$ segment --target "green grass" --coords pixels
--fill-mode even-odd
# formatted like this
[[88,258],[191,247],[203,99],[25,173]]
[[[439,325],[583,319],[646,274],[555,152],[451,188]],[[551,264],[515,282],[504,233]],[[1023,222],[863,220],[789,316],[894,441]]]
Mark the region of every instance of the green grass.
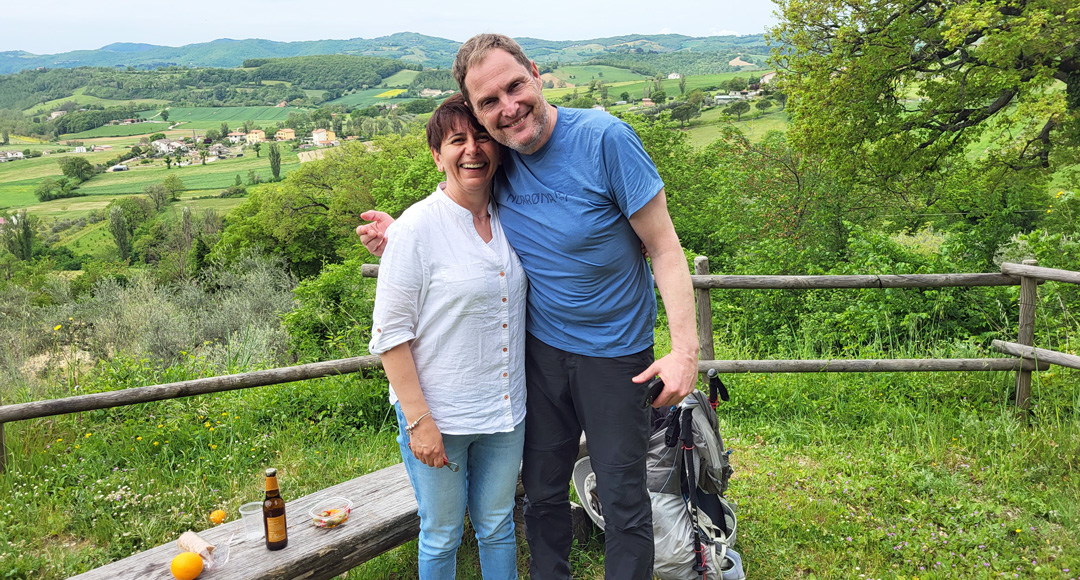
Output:
[[551,74],[557,78],[567,83],[577,85],[586,85],[592,80],[601,80],[608,84],[612,83],[643,80],[646,76],[626,69],[602,65],[586,65],[582,66],[563,66],[552,71]]
[[411,99],[398,99],[390,100],[386,98],[376,97],[388,90],[382,87],[369,89],[361,89],[328,102],[328,104],[337,105],[344,105],[354,107],[366,107],[381,103],[391,103],[402,104]]
[[420,74],[419,71],[404,69],[384,79],[380,86],[387,87],[408,87],[416,78]]
[[[1032,416],[1018,416],[1009,405],[1013,373],[917,373],[740,375],[725,378],[733,398],[719,407],[720,426],[735,470],[728,496],[738,504],[739,529],[737,547],[752,578],[835,578],[974,579],[1005,578],[1076,579],[1080,565],[1080,479],[1076,475],[1080,442],[1080,373],[1057,368],[1034,375]],[[287,500],[400,461],[380,374],[366,377],[339,377],[8,424],[9,469],[0,482],[0,570],[18,578],[58,579],[176,538],[182,530],[206,528],[209,511],[221,507],[232,517],[238,504],[260,497],[258,471],[267,466],[278,467]],[[5,403],[69,395],[76,379],[82,393],[162,383],[247,369],[242,341],[227,348],[226,365],[197,346],[177,362],[160,368],[139,357],[118,356],[78,375],[56,368],[39,387],[23,379],[3,387]],[[409,543],[345,574],[350,579],[415,578],[415,543]],[[602,535],[573,549],[573,577],[591,580],[603,578]],[[467,534],[459,558],[459,578],[480,579],[475,543]],[[720,344],[718,358],[752,358],[737,345]],[[522,575],[527,579],[527,546],[519,540]],[[63,327],[57,334],[57,345],[65,343]]]
[[170,101],[159,99],[137,99],[127,100],[105,99],[84,94],[86,87],[81,87],[74,90],[71,96],[50,100],[26,109],[23,113],[29,115],[48,113],[55,107],[65,102],[74,101],[81,105],[99,105],[103,107],[121,106],[133,103],[138,105],[157,106],[166,104]]
[[107,125],[86,131],[61,136],[61,140],[82,139],[87,139],[103,137],[123,137],[145,135],[166,131],[173,123],[167,122],[153,121],[155,122],[145,122],[128,125]]
[[[169,112],[169,123],[181,122],[185,123],[200,122],[212,122],[218,125],[224,121],[237,126],[250,119],[258,124],[272,122],[285,121],[289,113],[299,111],[294,107],[284,107],[260,106],[258,107],[170,107]],[[139,117],[146,118],[158,114],[159,110],[139,112]]]
[[[735,121],[732,116],[732,124],[738,128],[753,142],[760,141],[768,132],[773,130],[786,131],[789,121],[786,111],[779,111],[775,109],[761,117],[756,109],[752,109],[753,113],[743,114],[741,121]],[[701,147],[715,141],[719,136],[723,107],[715,107],[703,112],[700,118],[692,119],[685,130],[688,134],[690,143],[696,147]]]

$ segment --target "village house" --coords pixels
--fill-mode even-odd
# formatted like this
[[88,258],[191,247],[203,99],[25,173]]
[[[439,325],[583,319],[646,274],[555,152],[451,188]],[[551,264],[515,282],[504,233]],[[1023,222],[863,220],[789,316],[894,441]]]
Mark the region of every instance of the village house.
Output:
[[86,147],[84,146],[76,146],[73,150],[74,153],[86,153],[87,151]]
[[646,107],[650,107],[654,105],[654,104],[651,98],[647,97],[646,97],[641,100],[641,105]]
[[49,119],[49,120],[53,120],[61,116],[65,115],[67,112],[62,110],[60,111],[55,111],[50,114]]
[[3,159],[4,161],[22,159],[24,156],[22,152],[18,151],[0,151],[0,159]]
[[671,80],[675,80],[683,78],[681,74],[676,72],[672,72],[674,73],[670,73],[667,77],[667,79]]
[[184,151],[188,148],[182,142],[168,139],[159,139],[152,142],[151,145],[157,154],[171,154],[180,151]]
[[111,145],[96,145],[92,147],[92,151],[94,152],[103,151],[107,151],[112,150],[113,146]]
[[290,141],[295,139],[295,130],[290,128],[285,128],[278,130],[275,134],[275,141]]
[[260,143],[266,141],[266,135],[264,131],[256,129],[246,134],[246,142],[249,144]]
[[333,131],[319,128],[312,131],[312,139],[313,143],[319,146],[334,146],[338,145],[337,136]]
[[230,143],[237,144],[241,143],[245,141],[246,133],[242,132],[234,132],[236,131],[228,133],[227,138]]
[[213,156],[223,158],[230,154],[231,150],[226,146],[222,144],[213,144],[208,149],[208,153]]

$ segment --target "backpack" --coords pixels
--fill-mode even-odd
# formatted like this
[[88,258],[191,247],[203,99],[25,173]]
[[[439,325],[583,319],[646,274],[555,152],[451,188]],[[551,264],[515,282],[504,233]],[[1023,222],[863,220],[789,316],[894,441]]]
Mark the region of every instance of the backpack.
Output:
[[[736,535],[735,506],[723,497],[732,471],[719,431],[715,409],[718,391],[724,400],[728,399],[726,390],[714,373],[710,373],[711,396],[707,399],[703,392],[695,390],[678,405],[665,409],[651,409],[652,428],[647,455],[647,482],[652,503],[654,542],[654,576],[663,580],[741,580],[745,578],[740,555],[733,548]],[[603,530],[602,507],[595,492],[595,479],[587,456],[577,462],[572,477],[577,494],[590,518]]]

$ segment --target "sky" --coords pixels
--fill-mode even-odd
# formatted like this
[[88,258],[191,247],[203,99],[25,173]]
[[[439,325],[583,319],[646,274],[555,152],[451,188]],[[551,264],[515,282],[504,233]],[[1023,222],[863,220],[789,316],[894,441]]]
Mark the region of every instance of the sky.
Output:
[[67,0],[46,0],[39,2],[21,0],[6,2],[0,12],[0,51],[21,50],[36,54],[52,54],[77,50],[92,50],[118,41],[178,46],[226,38],[238,39],[257,38],[278,41],[363,38],[368,39],[400,32],[412,32],[459,41],[481,32],[498,32],[514,37],[531,37],[549,40],[580,40],[628,34],[652,34],[669,33],[696,36],[760,34],[776,23],[775,5],[767,0],[682,0],[674,7],[658,0],[549,0],[516,6],[508,1],[436,0],[323,0],[319,2],[288,0],[238,0],[122,3],[116,4]]

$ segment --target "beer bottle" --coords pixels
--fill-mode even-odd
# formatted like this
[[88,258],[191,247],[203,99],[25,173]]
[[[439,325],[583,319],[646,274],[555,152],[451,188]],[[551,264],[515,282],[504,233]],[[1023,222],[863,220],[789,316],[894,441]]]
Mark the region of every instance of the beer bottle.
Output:
[[286,547],[288,542],[285,509],[285,503],[280,494],[276,474],[276,468],[267,468],[266,472],[265,499],[263,503],[263,514],[266,545],[269,550],[278,550]]

